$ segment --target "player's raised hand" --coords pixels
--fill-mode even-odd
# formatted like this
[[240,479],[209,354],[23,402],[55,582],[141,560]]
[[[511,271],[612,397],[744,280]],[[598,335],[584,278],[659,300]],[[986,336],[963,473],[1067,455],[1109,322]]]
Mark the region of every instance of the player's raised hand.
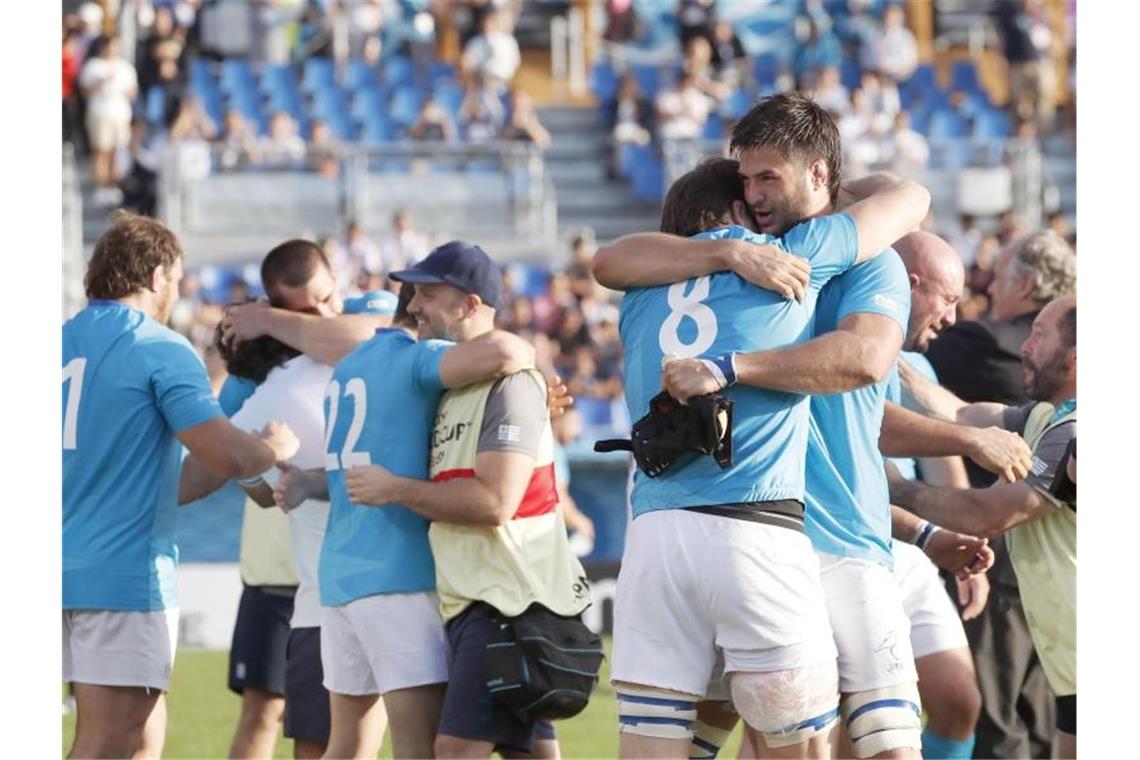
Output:
[[720,391],[723,386],[703,362],[697,359],[688,358],[670,360],[664,364],[662,374],[662,388],[679,401],[684,402],[692,397]]
[[971,575],[983,573],[991,567],[994,561],[994,553],[987,540],[946,529],[939,529],[932,534],[924,548],[924,552],[939,568],[955,574],[958,578],[965,578]]
[[308,486],[308,478],[306,473],[293,465],[286,463],[276,465],[281,472],[273,488],[274,501],[281,510],[287,513],[294,509],[311,496]]
[[958,600],[961,607],[961,617],[962,621],[968,621],[976,617],[983,611],[988,600],[990,589],[990,584],[985,574],[976,574],[965,579],[955,578],[958,592]]
[[794,298],[801,303],[810,278],[811,267],[806,259],[794,256],[773,245],[758,245],[751,243],[744,243],[735,248],[731,258],[732,270],[742,278],[760,287],[777,293],[788,299]]
[[273,450],[277,462],[282,462],[292,458],[299,451],[300,442],[292,431],[286,424],[275,421],[269,421],[259,434],[260,439]]
[[568,387],[559,375],[555,375],[547,378],[548,396],[547,398],[549,414],[551,418],[557,417],[563,414],[573,403],[574,399],[569,393]]
[[380,465],[356,466],[345,473],[345,484],[350,499],[354,504],[369,505],[382,505],[392,501],[392,491],[397,477]]
[[234,304],[226,307],[221,324],[223,341],[227,343],[238,343],[265,335],[267,330],[265,317],[271,307],[267,300],[258,300],[242,304]]
[[1017,434],[995,427],[973,429],[969,457],[980,466],[999,476],[1003,481],[1011,483],[1024,478],[1030,470],[1032,453],[1025,441]]

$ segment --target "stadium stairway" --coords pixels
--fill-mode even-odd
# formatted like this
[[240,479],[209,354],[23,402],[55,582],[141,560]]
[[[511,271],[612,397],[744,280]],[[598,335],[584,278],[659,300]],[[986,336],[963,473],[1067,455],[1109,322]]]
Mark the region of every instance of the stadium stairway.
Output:
[[596,107],[551,106],[539,110],[540,121],[552,135],[552,142],[544,154],[547,171],[556,191],[560,237],[569,238],[583,227],[592,227],[599,242],[605,242],[628,233],[657,230],[660,219],[660,203],[640,201],[634,198],[625,182],[608,179],[606,175],[610,138],[608,130],[600,124]]

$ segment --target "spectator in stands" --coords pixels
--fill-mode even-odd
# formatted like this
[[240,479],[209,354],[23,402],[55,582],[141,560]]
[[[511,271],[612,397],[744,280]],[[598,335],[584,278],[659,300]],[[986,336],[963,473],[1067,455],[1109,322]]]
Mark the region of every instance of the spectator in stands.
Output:
[[559,348],[559,355],[563,357],[569,357],[578,346],[589,345],[589,336],[583,313],[576,304],[563,310],[562,318],[556,333],[553,337]]
[[294,51],[294,60],[303,61],[311,57],[332,58],[334,51],[334,33],[332,20],[327,12],[323,8],[320,0],[307,0],[300,24]]
[[153,87],[164,90],[168,104],[179,97],[185,88],[185,73],[181,64],[185,45],[185,32],[176,26],[172,7],[160,6],[155,9],[154,22],[149,37],[144,44],[138,73],[139,77],[139,87],[144,103]]
[[1014,212],[1013,210],[1008,210],[999,214],[998,221],[998,237],[1002,247],[1008,246],[1015,240],[1025,235],[1029,232],[1029,226],[1023,216]]
[[444,141],[453,142],[458,138],[458,131],[452,116],[432,97],[427,97],[421,106],[416,120],[409,129],[409,137],[414,140]]
[[628,73],[622,76],[612,109],[608,115],[608,122],[611,126],[613,139],[619,144],[626,143],[637,145],[645,145],[650,142],[655,121],[653,104],[642,94],[636,79],[632,74]]
[[732,93],[732,87],[720,81],[716,70],[712,64],[712,47],[708,39],[702,36],[695,36],[690,39],[683,58],[683,68],[692,76],[695,86],[710,97],[718,104],[726,99]]
[[595,537],[595,528],[593,522],[579,508],[570,493],[571,470],[565,449],[582,435],[582,421],[580,412],[574,407],[569,407],[558,417],[553,417],[551,421],[554,438],[554,455],[555,479],[559,500],[559,505],[576,554],[583,556],[589,554],[592,549]]
[[664,89],[658,96],[656,104],[659,122],[659,132],[662,137],[668,139],[692,139],[700,137],[713,106],[713,101],[697,87],[693,75],[689,72],[683,71],[676,85],[671,89]]
[[349,55],[354,58],[363,57],[364,48],[374,40],[380,45],[384,13],[383,0],[358,0],[350,4],[346,4],[348,12],[348,33]]
[[1072,247],[1075,236],[1064,213],[1058,209],[1050,213],[1047,218],[1047,222],[1048,228],[1060,237],[1066,240]]
[[606,25],[601,37],[606,41],[617,44],[624,44],[640,40],[644,35],[644,26],[634,7],[634,0],[607,0],[605,5]]
[[350,220],[347,226],[344,237],[330,245],[331,253],[329,260],[340,282],[355,282],[358,272],[363,271],[380,273],[384,271],[384,264],[380,248],[366,233],[362,226],[355,220]]
[[989,311],[990,303],[988,291],[993,278],[994,267],[1001,249],[1001,245],[996,235],[984,234],[977,247],[974,262],[967,267],[966,289],[969,295],[963,299],[959,311],[959,322],[979,319]]
[[532,301],[532,311],[535,329],[547,334],[553,334],[557,332],[562,321],[565,310],[576,305],[576,300],[570,288],[569,280],[565,272],[553,272],[549,280],[546,292],[536,295]]
[[510,90],[507,120],[500,134],[500,139],[506,140],[531,142],[544,151],[551,143],[551,135],[542,125],[533,104],[533,100],[528,93],[516,86]]
[[134,67],[121,57],[120,40],[113,36],[105,39],[98,53],[86,61],[80,75],[79,84],[87,100],[86,126],[92,154],[93,181],[96,188],[96,202],[117,203],[121,195],[116,187],[118,180],[115,164],[115,151],[129,144],[133,101],[137,98],[137,79]]
[[995,20],[1007,64],[1014,112],[1020,119],[1037,121],[1043,129],[1051,129],[1056,107],[1056,78],[1053,62],[1053,35],[1046,10],[1038,0],[1020,0],[994,3]]
[[842,115],[848,113],[851,109],[851,96],[847,88],[843,85],[839,68],[832,66],[826,66],[821,70],[811,93],[813,100],[830,113]]
[[901,109],[901,102],[897,87],[894,81],[881,76],[873,71],[863,71],[860,78],[860,88],[865,94],[868,100],[868,106],[871,111],[882,118],[883,123],[892,123],[895,116]]
[[813,87],[823,69],[829,67],[838,67],[842,59],[842,53],[838,39],[831,30],[821,28],[814,19],[810,17],[806,18],[807,37],[796,49],[793,61],[793,72],[799,89],[807,89]]
[[716,22],[715,0],[680,0],[676,13],[679,33],[679,41],[682,49],[686,49],[694,37],[703,37],[712,44],[713,38],[713,28]]
[[253,128],[236,108],[230,108],[225,113],[220,137],[221,151],[220,162],[223,169],[230,170],[246,167],[256,154],[257,146],[256,134]]
[[123,194],[122,207],[147,216],[154,216],[157,209],[157,195],[158,175],[161,170],[167,141],[160,135],[154,135],[145,119],[138,118],[133,121],[131,140],[128,148],[131,159],[131,167],[120,183],[120,189]]
[[99,3],[89,1],[82,4],[78,10],[80,37],[78,56],[78,61],[81,67],[86,63],[89,57],[97,53],[96,47],[103,35],[103,28],[104,12]]
[[505,116],[502,103],[492,86],[477,73],[470,75],[464,96],[459,109],[460,130],[464,140],[473,143],[486,142],[496,138],[504,121]]
[[76,92],[76,86],[79,73],[79,53],[81,33],[77,28],[65,26],[63,30],[62,57],[62,102],[63,142],[79,145],[80,139],[80,125],[79,104]]
[[500,29],[500,13],[492,9],[482,18],[481,33],[470,40],[463,51],[462,64],[464,71],[481,75],[497,91],[504,91],[515,75],[521,62],[521,56],[517,40],[512,35]]
[[956,251],[958,251],[967,269],[974,263],[984,234],[982,230],[978,227],[973,215],[964,213],[958,216],[958,230],[947,237],[948,241]]
[[258,163],[263,166],[276,168],[299,167],[304,160],[306,151],[304,140],[299,136],[297,124],[289,114],[283,111],[277,111],[270,117],[268,135],[259,141],[257,148]]
[[910,126],[910,114],[905,111],[900,111],[895,115],[891,132],[881,141],[880,160],[891,165],[892,171],[903,176],[910,176],[926,167],[929,157],[929,148],[926,138]]
[[712,46],[712,64],[720,81],[733,88],[741,85],[750,78],[749,61],[743,46],[730,23],[718,20],[713,29]]
[[400,208],[393,213],[391,220],[392,228],[391,234],[383,241],[381,248],[384,272],[398,271],[412,266],[422,259],[431,250],[431,244],[427,237],[415,229],[413,219],[408,209]]
[[872,40],[863,63],[864,67],[878,72],[895,83],[901,82],[909,78],[918,66],[918,53],[917,42],[912,32],[906,26],[903,6],[891,4],[884,9],[882,25]]
[[866,92],[857,88],[852,94],[852,103],[850,111],[839,119],[837,125],[842,141],[845,161],[850,161],[849,171],[859,174],[865,173],[880,161],[880,149],[882,139],[890,129],[890,117],[874,112]]
[[339,138],[333,133],[329,124],[322,120],[314,120],[310,128],[310,137],[306,149],[308,165],[319,175],[333,179],[339,175],[340,163],[344,151],[344,147]]
[[186,97],[178,102],[178,109],[170,126],[169,141],[173,143],[195,140],[202,141],[212,140],[216,136],[217,128],[206,112],[203,105],[197,97]]

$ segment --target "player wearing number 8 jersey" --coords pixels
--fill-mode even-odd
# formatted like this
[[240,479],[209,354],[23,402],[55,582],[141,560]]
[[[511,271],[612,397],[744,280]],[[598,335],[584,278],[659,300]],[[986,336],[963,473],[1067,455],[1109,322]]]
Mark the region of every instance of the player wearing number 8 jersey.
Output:
[[[637,474],[632,498],[634,515],[618,585],[613,676],[618,693],[623,755],[687,756],[696,700],[705,692],[717,647],[723,651],[734,705],[751,726],[762,732],[776,756],[826,752],[826,747],[807,743],[828,731],[837,713],[835,651],[820,583],[818,562],[803,531],[804,468],[809,417],[808,396],[733,386],[725,392],[734,400],[733,467],[721,471],[709,457],[683,461],[654,481]],[[822,208],[839,193],[839,135],[827,115],[810,101],[795,95],[768,99],[745,117],[750,139],[737,147],[751,212],[760,229],[788,230],[778,237],[756,237],[735,226],[713,235],[772,243],[810,261],[812,272],[800,304],[750,285],[733,273],[713,273],[689,282],[630,291],[623,299],[621,329],[626,355],[627,400],[635,417],[659,388],[663,356],[720,356],[731,374],[733,353],[802,343],[812,336],[812,315],[819,290],[832,277],[869,258],[921,220],[929,205],[929,193],[913,183],[894,181],[840,215],[815,217],[791,227],[795,211],[809,200]],[[655,236],[640,243],[669,249],[643,280],[607,281],[605,264],[600,258],[594,268],[604,285],[626,287],[662,281],[661,270],[717,272],[727,256],[672,238]],[[620,244],[605,255],[621,257]]]
[[384,696],[396,756],[430,757],[447,675],[446,643],[435,590],[435,571],[428,539],[428,521],[399,505],[375,507],[352,503],[344,484],[345,470],[375,463],[405,477],[426,478],[431,427],[439,397],[446,390],[533,365],[533,350],[518,337],[497,331],[460,345],[440,340],[416,341],[413,332],[415,323],[406,312],[414,289],[404,286],[391,329],[382,329],[337,364],[325,395],[325,462],[327,493],[331,506],[318,569],[321,603],[321,646],[326,688],[331,692],[331,732],[327,753],[331,757],[374,756],[383,736],[362,735],[380,694]]

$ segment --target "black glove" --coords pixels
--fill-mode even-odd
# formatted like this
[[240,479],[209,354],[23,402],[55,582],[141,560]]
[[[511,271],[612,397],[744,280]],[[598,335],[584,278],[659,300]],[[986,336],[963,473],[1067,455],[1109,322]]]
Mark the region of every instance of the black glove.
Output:
[[720,393],[713,393],[690,398],[687,405],[683,405],[664,390],[650,400],[650,412],[633,424],[630,439],[610,439],[595,442],[594,450],[598,452],[632,451],[637,465],[648,477],[655,477],[666,471],[681,454],[688,452],[712,455],[722,470],[732,465],[732,414],[733,402]]

